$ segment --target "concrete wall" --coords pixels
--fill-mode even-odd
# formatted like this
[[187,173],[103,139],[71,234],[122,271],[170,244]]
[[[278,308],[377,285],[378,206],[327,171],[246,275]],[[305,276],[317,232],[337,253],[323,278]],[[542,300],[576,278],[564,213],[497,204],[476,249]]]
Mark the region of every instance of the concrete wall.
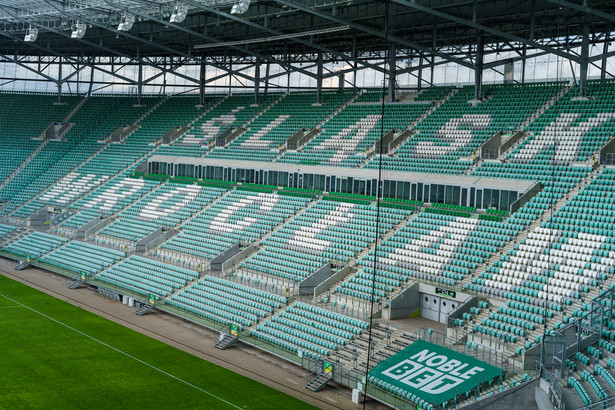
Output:
[[239,244],[240,243],[236,243],[211,260],[210,263],[210,269],[213,271],[221,271],[223,264],[241,251]]
[[323,282],[317,285],[314,289],[314,297],[320,294],[326,290],[328,286],[340,280],[347,275],[353,272],[353,268],[349,266],[346,266],[335,273]]
[[302,281],[299,285],[299,294],[302,295],[308,294],[313,295],[315,288],[322,283],[332,276],[335,272],[333,271],[330,263],[327,263],[307,278]]
[[419,283],[413,283],[406,289],[391,300],[389,304],[389,319],[392,320],[406,318],[417,311],[420,306]]
[[490,410],[509,410],[518,409],[531,410],[538,409],[535,398],[535,389],[539,387],[539,378],[530,382],[522,384],[485,398],[477,402],[472,403],[466,406],[459,407],[465,410],[477,410],[481,409]]

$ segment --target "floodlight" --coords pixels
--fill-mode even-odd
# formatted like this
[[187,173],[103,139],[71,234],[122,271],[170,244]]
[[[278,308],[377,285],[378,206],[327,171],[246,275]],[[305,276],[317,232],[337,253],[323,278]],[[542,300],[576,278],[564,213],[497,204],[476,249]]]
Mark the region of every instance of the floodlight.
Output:
[[38,36],[38,28],[34,27],[36,28],[29,27],[31,28],[28,28],[26,34],[24,38],[24,41],[29,42],[35,42]]
[[184,3],[178,2],[175,5],[174,10],[170,18],[170,22],[173,23],[180,23],[184,21],[187,15],[188,11],[188,5]]
[[80,39],[84,37],[86,30],[87,26],[83,23],[77,23],[74,28],[71,34],[71,38],[76,38]]
[[244,14],[248,9],[250,4],[250,0],[239,0],[238,3],[234,4],[232,8],[231,9],[231,14],[237,15],[242,14]]
[[129,31],[133,27],[135,20],[136,19],[134,14],[127,13],[123,13],[121,22],[120,23],[117,28],[117,30],[122,31]]

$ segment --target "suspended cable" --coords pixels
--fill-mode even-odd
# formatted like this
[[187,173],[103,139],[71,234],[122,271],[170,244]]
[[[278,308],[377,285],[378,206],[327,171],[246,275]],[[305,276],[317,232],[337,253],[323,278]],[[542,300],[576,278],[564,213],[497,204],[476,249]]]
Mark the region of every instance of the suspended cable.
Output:
[[[373,343],[373,337],[372,332],[374,316],[375,293],[376,287],[376,275],[380,226],[380,218],[381,202],[383,194],[383,183],[382,179],[383,167],[383,160],[382,156],[383,150],[384,128],[385,106],[385,102],[387,87],[387,78],[391,92],[394,88],[394,84],[390,84],[392,71],[396,67],[391,67],[390,60],[389,30],[390,4],[390,0],[386,0],[385,7],[384,34],[385,33],[384,43],[385,47],[385,62],[384,79],[382,86],[381,121],[378,160],[378,176],[376,190],[376,220],[372,283],[370,299],[370,310],[368,328],[368,344],[366,365],[365,372],[365,380],[364,393],[367,393],[368,374],[371,362],[371,354]],[[364,398],[363,403],[363,409],[366,410],[366,401]],[[387,66],[388,68],[388,79],[387,76]]]

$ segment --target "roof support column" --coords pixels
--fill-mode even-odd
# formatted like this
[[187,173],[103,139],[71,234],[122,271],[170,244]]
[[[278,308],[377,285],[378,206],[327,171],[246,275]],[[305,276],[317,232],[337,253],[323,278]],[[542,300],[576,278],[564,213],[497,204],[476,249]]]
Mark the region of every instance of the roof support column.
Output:
[[610,31],[607,31],[605,39],[603,46],[603,54],[601,68],[601,80],[605,80],[607,71],[607,55],[609,47],[610,35]]
[[287,81],[286,94],[288,95],[290,91],[290,67],[291,67],[290,63],[290,59],[288,53],[288,45],[285,41],[284,46],[284,53],[286,66],[287,76]]
[[[268,60],[266,63],[266,78],[268,79],[270,74],[270,63]],[[268,93],[269,81],[270,80],[266,80],[264,86],[264,91],[265,97]]]
[[232,56],[229,60],[228,66],[229,68],[229,76],[228,91],[228,95],[231,96],[232,94],[232,84],[233,76],[232,71],[233,67],[232,60]]
[[94,57],[90,58],[90,65],[91,63],[90,70],[90,78],[87,96],[90,97],[92,93],[93,86],[94,80],[94,71],[95,71],[93,67],[94,67]]
[[255,64],[254,86],[254,102],[257,106],[259,103],[259,96],[260,82],[260,78],[261,58],[257,56]]
[[321,103],[322,84],[323,80],[323,55],[322,51],[319,51],[318,54],[317,76],[317,103]]
[[419,92],[422,90],[422,84],[423,80],[422,75],[423,77],[423,71],[424,53],[420,51],[419,58],[419,66],[418,75],[417,88]]
[[479,34],[477,37],[477,42],[476,46],[477,48],[476,52],[475,71],[475,94],[474,98],[477,100],[482,100],[482,83],[483,67],[484,45],[484,40],[483,36]]
[[199,77],[199,102],[203,107],[205,100],[205,86],[206,72],[206,68],[205,61],[201,60],[200,64]]
[[[433,86],[434,82],[435,59],[435,54],[431,54],[430,81],[430,85]],[[432,46],[432,50],[436,50],[437,30],[437,24],[433,24]]]
[[62,57],[58,57],[58,70],[57,91],[57,103],[60,104],[62,103],[62,89],[63,85],[62,76]]
[[352,38],[352,58],[354,62],[353,63],[353,87],[357,88],[357,69],[358,65],[357,60],[357,51],[356,47],[357,45],[356,32],[354,32]]
[[526,69],[527,51],[527,45],[524,44],[523,46],[522,53],[522,74],[521,83],[524,84],[525,82]]
[[[586,19],[583,25],[583,36],[581,46],[581,53],[580,71],[579,75],[580,79],[579,83],[580,91],[580,95],[584,97],[587,96],[587,79],[589,60],[588,62],[589,50],[589,24]],[[584,1],[584,3],[587,7],[587,0]]]
[[[164,70],[163,75],[163,79],[162,92],[163,96],[166,96],[166,91],[167,81],[166,77],[167,71],[166,72],[167,62],[167,57],[164,57],[163,62],[163,68]],[[171,59],[169,66],[172,67],[173,65],[173,57],[170,57],[170,61]]]
[[141,57],[140,56],[140,49],[138,46],[137,48],[138,68],[137,94],[137,103],[140,107],[142,104],[142,97],[143,77],[143,62]]
[[396,73],[396,48],[393,42],[390,47],[389,60],[389,72],[388,93],[387,102],[391,103],[395,101],[395,95]]

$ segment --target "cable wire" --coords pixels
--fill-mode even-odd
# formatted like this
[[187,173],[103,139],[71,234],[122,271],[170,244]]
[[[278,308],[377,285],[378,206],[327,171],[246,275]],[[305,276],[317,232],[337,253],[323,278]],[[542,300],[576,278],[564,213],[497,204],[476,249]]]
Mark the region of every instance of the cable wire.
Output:
[[[376,275],[378,248],[380,228],[380,217],[381,201],[383,194],[382,167],[383,159],[382,160],[384,130],[385,102],[387,87],[387,72],[386,68],[388,67],[388,82],[392,91],[394,88],[394,84],[390,85],[392,70],[396,67],[391,67],[390,60],[389,30],[390,0],[386,0],[385,5],[384,31],[385,35],[384,41],[385,49],[385,66],[382,90],[381,117],[381,124],[378,159],[378,176],[376,190],[376,218],[374,251],[372,285],[370,300],[370,316],[368,326],[368,344],[365,376],[364,395],[367,391],[368,373],[370,369],[371,359],[371,352],[373,344],[373,340],[372,331],[374,316],[375,293],[376,287]],[[363,403],[363,409],[366,409],[366,401],[364,398]]]

